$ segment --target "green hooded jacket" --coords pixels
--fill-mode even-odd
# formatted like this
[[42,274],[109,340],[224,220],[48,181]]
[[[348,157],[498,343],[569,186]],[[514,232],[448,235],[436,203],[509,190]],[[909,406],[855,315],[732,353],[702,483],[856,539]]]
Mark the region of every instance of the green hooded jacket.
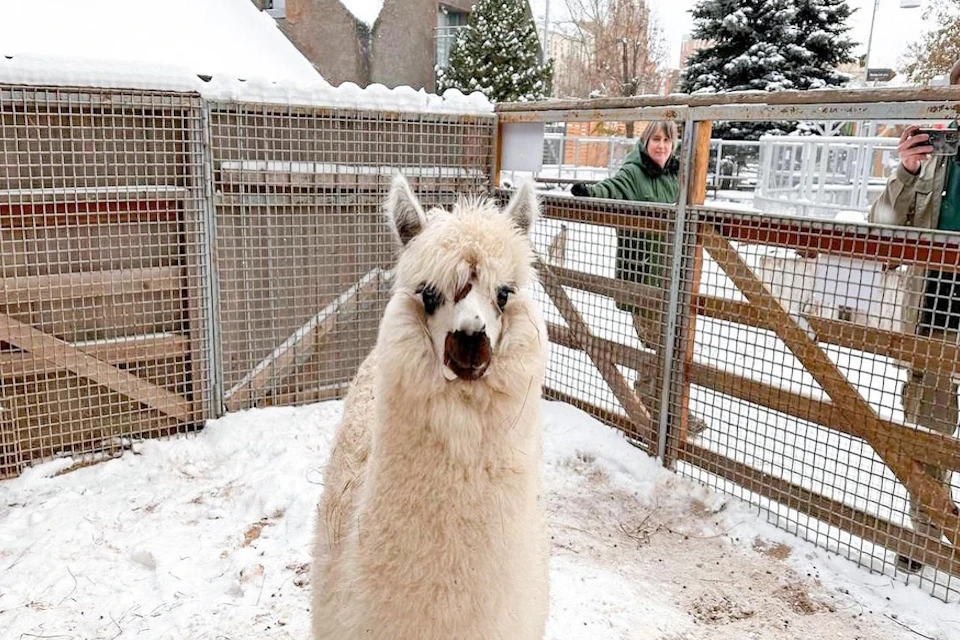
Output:
[[[590,197],[670,204],[677,202],[679,191],[679,164],[676,151],[662,169],[640,147],[640,142],[637,147],[627,156],[621,169],[612,177],[587,187]],[[663,234],[617,230],[616,278],[663,289],[668,263],[669,248]],[[633,305],[617,302],[618,309],[631,312],[637,310]]]

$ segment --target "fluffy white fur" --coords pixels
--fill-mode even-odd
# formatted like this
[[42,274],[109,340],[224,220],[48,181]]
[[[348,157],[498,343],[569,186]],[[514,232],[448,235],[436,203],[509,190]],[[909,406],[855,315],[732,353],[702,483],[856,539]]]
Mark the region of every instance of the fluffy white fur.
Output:
[[[535,278],[528,232],[539,208],[531,186],[523,185],[502,213],[490,201],[462,200],[451,211],[431,210],[425,214],[402,178],[395,179],[387,207],[395,233],[404,246],[397,265],[394,290],[383,317],[376,346],[360,368],[346,399],[345,412],[325,474],[323,497],[319,507],[313,573],[313,637],[318,640],[541,640],[548,611],[548,547],[541,490],[541,430],[540,397],[548,344],[545,325],[528,291]],[[497,338],[488,369],[480,380],[450,379],[436,340],[458,321],[458,312],[426,314],[417,286],[432,282],[443,294],[449,308],[465,281],[471,281],[475,307],[482,297],[493,310]],[[496,308],[496,290],[506,282],[516,286],[501,314]]]

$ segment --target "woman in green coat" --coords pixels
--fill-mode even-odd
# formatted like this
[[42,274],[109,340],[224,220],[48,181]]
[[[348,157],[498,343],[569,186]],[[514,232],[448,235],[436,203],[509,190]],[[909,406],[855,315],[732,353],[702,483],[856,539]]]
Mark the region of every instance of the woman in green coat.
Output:
[[[573,196],[603,198],[666,204],[676,204],[679,193],[678,127],[674,121],[653,121],[645,128],[635,149],[628,155],[619,171],[608,179],[592,185],[574,184],[571,190]],[[635,231],[617,230],[616,279],[649,286],[660,291],[665,291],[670,248],[663,234]],[[658,351],[664,319],[659,297],[656,302],[642,307],[620,301],[616,302],[617,307],[632,314],[637,335],[646,348]],[[659,375],[657,371],[639,371],[635,389],[656,423],[658,414],[657,387]],[[688,434],[697,435],[706,428],[706,422],[691,413],[688,425]]]
[[[575,196],[602,198],[669,204],[676,204],[679,192],[679,161],[676,154],[678,135],[677,124],[671,121],[653,121],[645,128],[636,147],[625,159],[623,165],[614,176],[593,185],[574,184],[570,192]],[[653,287],[662,291],[667,268],[667,256],[669,249],[662,234],[617,230],[616,278]],[[617,308],[633,313],[637,334],[647,348],[657,349],[660,337],[661,315],[658,308],[639,308],[631,304],[618,301]]]

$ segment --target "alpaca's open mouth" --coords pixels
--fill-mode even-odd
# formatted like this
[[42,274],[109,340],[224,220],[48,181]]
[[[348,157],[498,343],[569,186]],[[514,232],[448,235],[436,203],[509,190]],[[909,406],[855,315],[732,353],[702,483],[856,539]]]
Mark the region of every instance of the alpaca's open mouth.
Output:
[[468,334],[459,331],[448,333],[445,341],[444,358],[444,365],[456,378],[469,381],[477,380],[485,374],[491,361],[491,348],[489,339],[484,333],[474,334]]

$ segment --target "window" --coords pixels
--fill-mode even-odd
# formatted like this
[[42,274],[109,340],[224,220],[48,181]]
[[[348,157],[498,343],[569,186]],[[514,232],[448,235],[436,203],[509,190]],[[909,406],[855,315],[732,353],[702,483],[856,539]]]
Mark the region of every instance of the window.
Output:
[[438,10],[436,44],[437,42],[436,57],[438,67],[446,67],[449,63],[449,56],[458,31],[467,24],[468,13],[445,7],[441,5]]

